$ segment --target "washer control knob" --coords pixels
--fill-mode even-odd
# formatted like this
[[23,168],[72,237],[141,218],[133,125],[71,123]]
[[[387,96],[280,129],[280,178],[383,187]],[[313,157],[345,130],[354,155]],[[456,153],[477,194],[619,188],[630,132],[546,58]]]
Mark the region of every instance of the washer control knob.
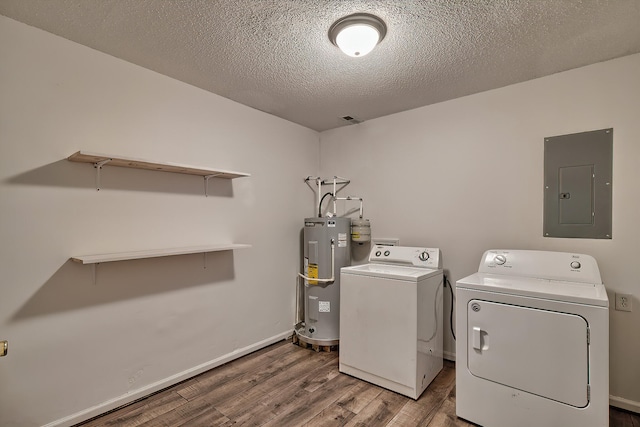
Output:
[[429,253],[425,250],[420,253],[418,257],[420,261],[427,261],[430,257],[429,258]]
[[507,259],[506,260],[506,256],[502,255],[496,255],[494,258],[494,262],[498,265],[502,265],[506,263]]
[[381,251],[376,251],[375,254],[375,256],[379,257],[380,255],[381,257]]
[[390,255],[390,251],[388,250],[387,249],[384,253],[384,256],[388,256]]
[[577,261],[572,261],[570,265],[572,269],[579,269],[581,267],[581,263]]

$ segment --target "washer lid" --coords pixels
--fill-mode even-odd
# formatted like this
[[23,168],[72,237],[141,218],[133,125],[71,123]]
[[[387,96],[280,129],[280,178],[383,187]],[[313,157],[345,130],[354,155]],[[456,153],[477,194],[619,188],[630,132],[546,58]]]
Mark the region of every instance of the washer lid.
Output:
[[585,283],[561,281],[535,278],[482,273],[475,273],[456,282],[456,288],[473,289],[497,293],[526,296],[545,299],[606,307],[609,305],[606,290],[602,283]]
[[378,264],[363,264],[365,265],[360,265],[341,268],[341,274],[349,274],[363,276],[386,278],[399,280],[412,281],[416,282],[438,274],[442,275],[442,270],[438,269],[437,270],[425,268],[408,267],[392,265]]

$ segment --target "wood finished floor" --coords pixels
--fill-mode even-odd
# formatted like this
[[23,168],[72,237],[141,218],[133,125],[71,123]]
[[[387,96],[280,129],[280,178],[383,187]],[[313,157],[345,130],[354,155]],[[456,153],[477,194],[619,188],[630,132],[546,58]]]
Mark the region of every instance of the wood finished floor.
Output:
[[[445,361],[445,367],[417,401],[338,372],[338,352],[319,353],[293,345],[290,341],[282,341],[157,393],[149,397],[81,424],[84,427],[111,426],[127,427],[134,426],[172,427],[185,426],[275,426],[279,427],[354,426],[370,427],[385,426],[399,426],[403,427],[422,426],[439,427],[474,426],[455,416],[455,363]],[[610,427],[640,427],[640,415],[610,408]]]

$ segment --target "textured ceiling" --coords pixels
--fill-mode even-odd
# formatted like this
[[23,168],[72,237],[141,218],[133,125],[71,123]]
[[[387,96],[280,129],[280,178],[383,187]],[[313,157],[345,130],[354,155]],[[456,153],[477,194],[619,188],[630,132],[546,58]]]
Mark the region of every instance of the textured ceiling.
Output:
[[[350,115],[362,121],[503,86],[618,57],[640,52],[640,0],[439,0],[405,1],[395,0],[95,0],[0,0],[0,14],[6,16],[241,103],[319,131],[347,125],[340,117]],[[362,58],[350,58],[339,51],[328,39],[327,30],[336,19],[355,12],[367,12],[377,15],[387,23],[387,36],[372,53]]]

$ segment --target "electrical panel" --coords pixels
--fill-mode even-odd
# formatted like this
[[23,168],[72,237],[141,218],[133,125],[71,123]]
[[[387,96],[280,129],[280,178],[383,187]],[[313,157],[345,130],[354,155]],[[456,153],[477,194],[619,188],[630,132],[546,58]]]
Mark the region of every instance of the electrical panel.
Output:
[[612,168],[613,128],[599,130],[544,138],[544,212],[543,233],[545,237],[612,239]]

